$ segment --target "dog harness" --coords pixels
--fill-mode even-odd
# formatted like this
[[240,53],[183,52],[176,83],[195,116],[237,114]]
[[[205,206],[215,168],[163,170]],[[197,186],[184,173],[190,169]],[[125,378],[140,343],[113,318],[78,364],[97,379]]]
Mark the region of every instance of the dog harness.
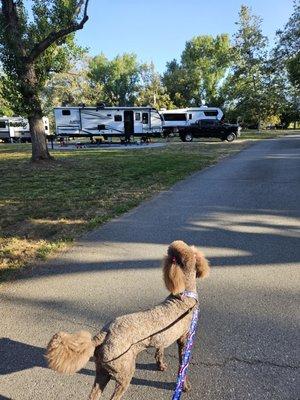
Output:
[[[182,359],[181,365],[179,369],[175,390],[173,395],[172,400],[179,400],[181,396],[183,388],[187,373],[189,363],[196,330],[197,323],[198,319],[199,310],[198,305],[194,308],[192,319],[187,338]],[[197,293],[190,291],[184,291],[182,294],[183,297],[188,297],[193,298],[198,301],[198,297]]]

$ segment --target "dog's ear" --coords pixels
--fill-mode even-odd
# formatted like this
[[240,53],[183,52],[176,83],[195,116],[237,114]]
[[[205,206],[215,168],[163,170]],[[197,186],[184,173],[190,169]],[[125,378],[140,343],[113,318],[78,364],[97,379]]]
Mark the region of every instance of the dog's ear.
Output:
[[182,293],[185,289],[185,279],[184,274],[182,270],[179,265],[175,262],[168,256],[167,255],[164,259],[163,264],[163,269],[164,281],[167,289],[173,294]]
[[194,250],[193,251],[195,256],[196,262],[195,266],[196,270],[196,277],[199,278],[205,278],[209,275],[210,269],[209,263],[207,259],[205,257],[202,252],[197,249],[193,246],[190,247]]

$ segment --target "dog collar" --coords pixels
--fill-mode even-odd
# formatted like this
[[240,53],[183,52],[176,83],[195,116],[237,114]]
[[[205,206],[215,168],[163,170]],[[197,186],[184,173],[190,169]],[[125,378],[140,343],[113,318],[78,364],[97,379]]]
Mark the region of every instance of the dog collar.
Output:
[[185,291],[180,294],[182,295],[180,296],[193,298],[198,301],[198,294],[196,292],[190,291],[185,290]]

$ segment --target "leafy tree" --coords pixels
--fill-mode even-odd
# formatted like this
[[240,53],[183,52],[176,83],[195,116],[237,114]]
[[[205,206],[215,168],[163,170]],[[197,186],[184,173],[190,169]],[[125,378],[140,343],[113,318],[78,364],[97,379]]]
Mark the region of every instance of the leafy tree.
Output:
[[206,35],[194,37],[194,38],[186,43],[185,48],[181,56],[182,64],[185,69],[193,87],[190,101],[193,99],[196,104],[201,104],[201,101],[214,104],[218,102],[219,90],[220,85],[231,63],[232,59],[230,40],[228,34],[222,34],[215,37]]
[[119,55],[112,60],[108,60],[102,52],[100,55],[95,57],[90,61],[89,66],[88,77],[90,81],[92,89],[101,94],[103,98],[98,98],[98,101],[103,101],[111,106],[123,105],[128,106],[133,105],[136,99],[138,90],[139,90],[140,71],[141,65],[137,62],[137,58],[135,54],[127,54]]
[[243,118],[244,122],[260,124],[262,120],[268,116],[273,114],[273,110],[270,110],[269,88],[272,86],[269,73],[269,66],[267,62],[267,38],[262,34],[261,27],[262,19],[252,14],[249,7],[242,5],[239,13],[238,30],[234,37],[234,45],[233,47],[234,61],[231,71],[224,84],[223,91],[225,93],[226,101],[225,106],[230,109]]
[[231,62],[231,48],[229,36],[225,34],[214,37],[205,35],[195,37],[186,43],[185,48],[181,56],[181,64],[174,60],[167,64],[167,70],[163,77],[163,84],[167,87],[171,100],[178,106],[185,106],[190,105],[192,106],[201,105],[203,100],[207,103],[215,104],[219,103],[219,91],[222,80],[226,74]]
[[290,80],[292,84],[300,89],[300,52],[298,52],[295,56],[288,60],[287,64],[287,68]]
[[1,95],[2,91],[3,93],[3,88],[1,80],[0,81],[0,117],[4,115],[6,116],[10,116],[13,115],[13,112],[10,107],[8,102],[7,101],[4,96]]
[[300,119],[300,100],[299,96],[300,82],[300,2],[295,0],[293,12],[283,30],[277,31],[277,42],[272,54],[270,62],[271,68],[271,75],[275,83],[270,94],[276,102],[277,110],[281,120],[281,125],[287,128],[292,121],[295,125]]
[[277,64],[278,68],[286,68],[290,80],[293,85],[299,89],[300,89],[300,1],[296,0],[294,3],[294,9],[292,14],[288,21],[283,30],[277,31],[277,36],[278,42],[274,52],[274,60]]
[[189,104],[192,97],[193,89],[194,86],[193,81],[188,75],[187,71],[177,60],[173,59],[172,61],[167,63],[167,67],[166,71],[163,76],[162,81],[173,104],[177,107],[185,107]]
[[296,88],[289,88],[289,90],[285,92],[285,97],[284,101],[280,104],[279,110],[279,114],[281,122],[281,124],[284,128],[288,128],[291,123],[295,123],[294,124],[295,129],[297,121],[300,121],[300,105],[299,90]]
[[140,73],[141,77],[141,88],[138,94],[136,101],[136,105],[141,106],[149,105],[158,109],[165,108],[172,108],[173,106],[169,96],[166,91],[166,88],[162,85],[161,76],[155,71],[155,67],[152,61],[150,64],[146,64],[142,65]]
[[75,106],[82,103],[86,103],[89,104],[94,101],[95,92],[92,93],[87,75],[88,71],[88,59],[84,54],[82,60],[75,59],[71,62],[69,70],[54,74],[51,77],[46,83],[43,93],[43,109],[52,113],[52,107],[64,105]]
[[76,50],[74,43],[74,32],[82,28],[88,19],[87,12],[89,0],[32,0],[30,16],[22,0],[0,0],[1,7],[0,20],[0,49],[1,61],[5,75],[3,79],[2,95],[8,100],[14,112],[28,117],[30,126],[32,143],[32,160],[51,159],[48,151],[42,119],[43,114],[41,97],[45,84],[53,72],[61,72],[67,68],[70,54]]

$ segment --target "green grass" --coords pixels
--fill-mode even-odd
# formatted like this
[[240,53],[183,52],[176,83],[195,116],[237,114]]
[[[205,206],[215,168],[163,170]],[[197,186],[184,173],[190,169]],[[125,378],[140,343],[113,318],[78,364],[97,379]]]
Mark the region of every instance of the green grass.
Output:
[[176,182],[195,172],[215,163],[223,157],[236,152],[247,145],[247,141],[238,141],[230,144],[217,141],[186,143],[174,141],[161,148],[138,150],[122,150],[106,151],[101,149],[68,151],[53,151],[55,162],[33,164],[29,162],[31,145],[8,145],[0,144],[0,170],[1,178],[0,203],[0,281],[11,279],[19,269],[38,260],[45,260],[51,254],[69,244],[82,233],[99,225],[127,211],[158,192],[167,189]]
[[300,134],[300,130],[264,130],[260,131],[250,130],[246,131],[242,131],[241,139],[258,139],[256,140],[264,139],[268,139],[275,138],[288,135]]

